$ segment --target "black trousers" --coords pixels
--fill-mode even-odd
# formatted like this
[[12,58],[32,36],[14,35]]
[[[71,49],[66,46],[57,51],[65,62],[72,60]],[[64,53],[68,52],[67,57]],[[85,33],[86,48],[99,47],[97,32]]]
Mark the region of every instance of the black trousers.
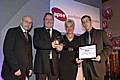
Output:
[[36,74],[36,80],[46,80],[47,77],[48,79],[49,80],[58,80],[58,76],[57,75],[45,74]]
[[85,80],[104,80],[104,75],[100,75],[100,76],[97,75],[95,70],[94,69],[93,64],[90,62],[86,62],[85,66],[83,66],[84,68],[84,73],[83,71],[85,78]]
[[10,76],[4,78],[4,80],[25,80],[26,78],[26,76],[21,76],[23,75],[19,76],[10,75]]
[[58,68],[58,60],[55,60],[51,59],[50,61],[49,59],[49,63],[48,67],[49,65],[48,69],[44,70],[46,71],[42,73],[35,73],[36,77],[36,80],[46,80],[47,77],[48,79],[49,80],[58,80],[58,73],[59,75]]

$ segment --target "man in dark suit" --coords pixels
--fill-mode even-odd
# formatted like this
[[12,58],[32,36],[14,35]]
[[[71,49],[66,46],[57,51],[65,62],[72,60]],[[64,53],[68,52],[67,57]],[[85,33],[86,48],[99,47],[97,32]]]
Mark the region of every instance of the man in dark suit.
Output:
[[38,28],[37,27],[34,31],[34,35],[33,40],[34,46],[36,50],[35,60],[34,65],[34,71],[36,76],[36,80],[46,80],[46,77],[48,77],[48,80],[57,80],[58,78],[58,64],[59,56],[56,49],[57,47],[56,43],[57,44],[60,42],[58,41],[56,42],[55,40],[59,37],[61,37],[60,31],[59,33],[57,30],[53,29],[54,22],[54,18],[53,14],[49,13],[46,13],[44,17],[44,27]]
[[30,34],[27,32],[31,29],[32,23],[32,18],[29,16],[24,16],[22,19],[20,26],[14,28],[10,28],[7,32],[4,42],[3,49],[4,56],[4,60],[2,70],[2,76],[4,80],[27,80],[25,79],[32,75],[32,42]]
[[103,30],[94,29],[92,26],[92,21],[90,16],[86,15],[84,15],[81,19],[82,26],[85,28],[86,32],[80,36],[80,43],[81,41],[80,45],[96,44],[97,46],[97,55],[95,59],[87,59],[83,61],[83,71],[85,78],[85,80],[104,80],[104,76],[106,72],[105,71],[105,62],[107,59],[109,55],[112,51],[111,47],[111,43],[108,38],[106,34]]

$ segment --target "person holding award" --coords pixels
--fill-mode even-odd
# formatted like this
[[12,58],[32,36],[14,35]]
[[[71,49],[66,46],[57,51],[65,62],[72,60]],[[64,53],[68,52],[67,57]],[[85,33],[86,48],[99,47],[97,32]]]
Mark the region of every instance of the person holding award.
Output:
[[[109,55],[112,51],[111,43],[108,38],[106,34],[103,30],[94,29],[92,25],[92,21],[90,16],[86,15],[84,15],[81,19],[82,26],[85,28],[86,32],[81,35],[80,38],[80,44],[83,45],[88,46],[87,45],[91,46],[89,45],[95,44],[96,46],[96,51],[95,55],[97,56],[94,58],[89,58],[87,57],[91,55],[88,55],[92,53],[87,53],[86,60],[84,57],[83,66],[83,73],[85,77],[85,80],[104,80],[104,76],[106,72],[105,71],[105,62],[107,59]],[[89,51],[88,47],[85,48],[87,48],[86,51],[90,52],[90,50]],[[91,50],[92,52],[92,48]],[[94,53],[95,51],[93,51]]]
[[48,79],[49,80],[58,80],[58,68],[59,56],[57,52],[60,50],[58,48],[56,51],[57,45],[58,47],[60,42],[61,41],[57,40],[61,38],[61,33],[54,29],[53,30],[54,22],[54,15],[50,13],[46,13],[44,16],[43,21],[44,19],[44,26],[40,28],[35,28],[34,33],[33,40],[34,46],[36,50],[35,60],[34,65],[34,72],[36,76],[36,80],[46,80],[47,77]]
[[69,19],[67,21],[66,19],[65,26],[66,33],[67,34],[63,35],[63,48],[60,54],[61,54],[60,57],[60,76],[59,80],[76,80],[77,70],[78,67],[76,61],[76,57],[78,57],[78,52],[77,54],[78,48],[78,35],[77,37],[74,33],[74,27],[75,25],[73,20]]

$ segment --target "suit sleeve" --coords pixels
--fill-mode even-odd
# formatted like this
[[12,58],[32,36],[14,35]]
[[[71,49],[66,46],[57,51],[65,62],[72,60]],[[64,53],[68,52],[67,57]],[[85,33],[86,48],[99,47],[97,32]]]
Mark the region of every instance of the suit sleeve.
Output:
[[48,50],[52,49],[51,41],[45,41],[43,38],[43,36],[47,36],[45,34],[41,34],[40,31],[42,30],[38,29],[35,29],[34,31],[33,42],[35,49]]
[[19,69],[19,65],[18,65],[16,57],[14,53],[15,44],[16,42],[15,37],[16,35],[14,34],[16,34],[14,29],[9,29],[7,33],[4,41],[3,50],[4,58],[6,61],[8,65],[13,72],[17,71]]
[[33,61],[32,48],[32,39],[30,35],[30,51],[28,55],[29,57],[29,70],[32,70],[33,68]]
[[103,43],[103,49],[101,55],[100,53],[101,58],[101,62],[105,62],[111,53],[112,51],[112,45],[106,33],[106,32],[103,31],[102,33]]

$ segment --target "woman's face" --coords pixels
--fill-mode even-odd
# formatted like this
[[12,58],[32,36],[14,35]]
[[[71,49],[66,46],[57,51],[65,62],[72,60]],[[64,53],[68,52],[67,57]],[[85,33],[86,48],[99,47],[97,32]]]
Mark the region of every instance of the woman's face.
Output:
[[73,34],[74,30],[74,27],[72,26],[68,26],[70,27],[66,27],[66,33],[69,34]]

